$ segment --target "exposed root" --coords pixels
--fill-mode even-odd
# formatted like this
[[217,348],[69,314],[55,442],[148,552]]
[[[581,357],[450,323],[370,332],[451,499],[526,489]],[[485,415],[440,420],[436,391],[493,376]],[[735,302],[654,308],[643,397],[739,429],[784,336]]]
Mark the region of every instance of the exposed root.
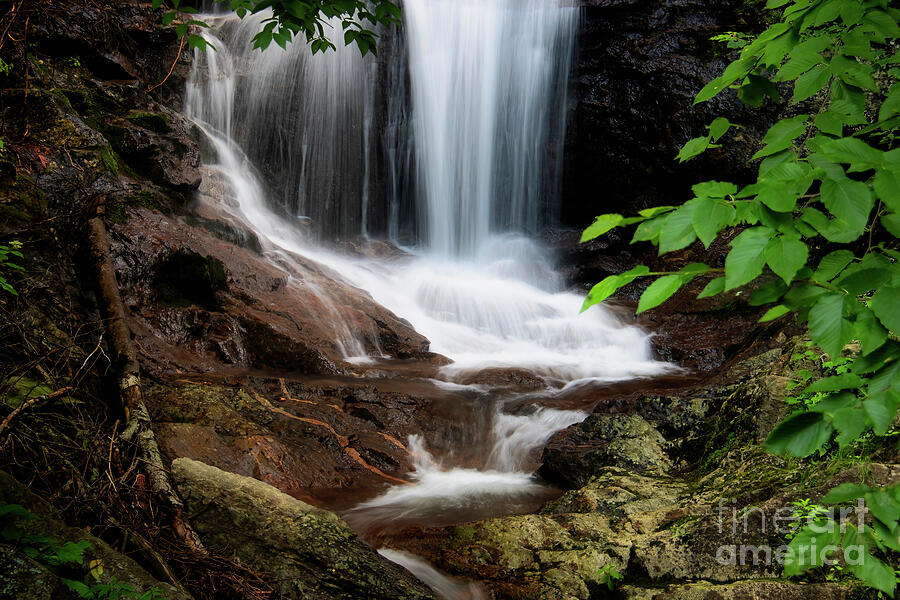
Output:
[[202,544],[186,519],[183,504],[176,492],[165,469],[155,435],[151,427],[151,420],[142,396],[139,365],[136,350],[131,338],[131,332],[127,324],[125,309],[120,295],[110,254],[110,244],[103,219],[105,198],[100,197],[95,215],[87,220],[87,239],[89,247],[91,265],[94,269],[99,294],[98,299],[105,324],[112,356],[116,370],[121,403],[126,417],[126,426],[121,435],[122,440],[134,442],[143,460],[151,490],[173,509],[173,522],[176,534],[193,551],[202,551]]
[[411,482],[387,474],[366,462],[362,457],[357,450],[350,446],[348,437],[338,434],[336,430],[329,424],[315,419],[300,417],[273,405],[270,401],[263,397],[254,390],[250,389],[251,393],[255,399],[271,412],[284,416],[288,418],[321,427],[327,430],[334,436],[345,453],[355,462],[364,468],[392,482],[411,486]]

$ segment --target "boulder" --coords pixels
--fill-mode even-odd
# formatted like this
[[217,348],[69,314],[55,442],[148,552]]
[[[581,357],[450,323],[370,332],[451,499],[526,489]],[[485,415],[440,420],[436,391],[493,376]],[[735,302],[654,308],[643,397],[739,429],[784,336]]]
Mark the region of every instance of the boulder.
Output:
[[348,599],[364,598],[419,599],[434,598],[428,588],[360,542],[346,523],[333,513],[309,505],[257,480],[227,472],[187,458],[180,458],[172,462],[172,477],[184,500],[192,523],[205,545],[220,552],[229,554],[257,570],[272,573],[280,583],[280,591],[286,598]]

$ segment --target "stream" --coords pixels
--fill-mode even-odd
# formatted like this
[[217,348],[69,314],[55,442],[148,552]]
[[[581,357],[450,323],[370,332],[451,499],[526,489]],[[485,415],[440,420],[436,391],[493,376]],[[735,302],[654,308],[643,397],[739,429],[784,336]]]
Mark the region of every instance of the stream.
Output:
[[[195,55],[184,111],[206,135],[204,187],[197,199],[220,218],[257,234],[266,258],[285,272],[290,286],[310,288],[303,276],[311,261],[333,278],[361,288],[431,341],[431,350],[450,359],[426,385],[452,399],[464,434],[436,439],[414,434],[405,441],[414,467],[407,482],[376,491],[352,507],[336,507],[362,538],[376,544],[380,533],[419,525],[438,526],[536,510],[557,492],[534,476],[540,451],[553,434],[587,418],[593,406],[564,401],[577,391],[671,371],[671,366],[653,359],[647,334],[599,306],[579,315],[583,294],[567,291],[551,256],[536,234],[555,223],[567,102],[567,84],[580,11],[553,0],[404,0],[404,27],[381,35],[378,57],[361,57],[355,46],[313,56],[302,41],[260,52],[249,42],[266,15],[244,18],[212,14],[201,17],[212,26],[204,35],[215,50]],[[395,360],[373,341],[378,336],[359,331],[327,290],[313,290],[349,372],[365,378],[374,368],[390,374]],[[382,555],[408,569],[444,598],[482,598],[478,585],[451,580],[414,555],[384,547]],[[490,369],[520,371],[542,382],[538,392],[471,382],[474,375]],[[387,240],[393,251],[379,255],[341,251],[347,240]]]

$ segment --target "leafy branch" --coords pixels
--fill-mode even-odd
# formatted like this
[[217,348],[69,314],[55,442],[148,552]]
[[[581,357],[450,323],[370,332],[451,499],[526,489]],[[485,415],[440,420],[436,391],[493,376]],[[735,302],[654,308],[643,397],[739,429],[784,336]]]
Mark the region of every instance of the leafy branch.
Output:
[[[792,85],[793,114],[770,126],[752,160],[759,161],[757,180],[742,188],[730,182],[708,181],[693,186],[694,197],[681,205],[646,209],[634,217],[602,214],[582,235],[585,242],[617,227],[636,226],[631,243],[646,241],[657,246],[660,255],[682,249],[699,240],[706,248],[727,229],[743,229],[731,242],[723,274],[711,280],[697,297],[703,298],[737,290],[769,272],[768,281],[754,289],[748,303],[769,308],[759,321],[771,321],[792,315],[807,328],[811,339],[834,361],[851,340],[859,340],[860,350],[839,373],[812,382],[801,394],[817,394],[818,402],[789,416],[774,429],[764,445],[770,452],[808,457],[833,440],[841,448],[870,431],[884,436],[900,408],[900,243],[900,148],[896,148],[900,124],[900,73],[898,47],[900,11],[885,0],[769,0],[767,8],[781,8],[781,19],[752,40],[729,36],[741,53],[721,74],[701,89],[694,102],[704,102],[729,89],[750,106],[760,106],[767,99],[782,103],[780,90]],[[853,546],[865,549],[865,561],[847,568],[872,587],[892,596],[898,583],[892,568],[874,554],[900,550],[900,486],[880,489],[840,486],[824,498],[827,504],[863,499],[871,511],[874,525],[859,528],[833,523],[826,534],[803,528],[794,538],[791,546]],[[660,305],[695,277],[713,270],[696,262],[675,273],[660,275],[640,296],[638,312]],[[721,143],[735,125],[719,117],[708,126],[708,134],[688,141],[675,158],[684,162]],[[594,286],[584,302],[583,311],[640,277],[656,275],[643,265],[625,273],[611,276]],[[784,565],[787,576],[823,565],[823,556]],[[820,246],[830,251],[818,260],[814,259]]]
[[[264,21],[263,28],[253,37],[253,47],[264,51],[274,42],[283,49],[298,36],[304,39],[313,53],[335,50],[335,45],[328,33],[333,28],[332,21],[339,20],[345,45],[356,44],[362,55],[369,53],[376,54],[377,35],[370,27],[395,25],[400,23],[400,7],[390,0],[215,0],[219,3],[227,3],[229,8],[241,18],[266,11],[272,12]],[[187,37],[190,48],[206,49],[210,44],[203,36],[192,32],[192,27],[208,27],[207,23],[194,17],[197,9],[182,4],[182,0],[168,0],[172,7],[161,17],[164,25],[173,25],[179,38]],[[152,0],[153,9],[161,8],[166,0]]]

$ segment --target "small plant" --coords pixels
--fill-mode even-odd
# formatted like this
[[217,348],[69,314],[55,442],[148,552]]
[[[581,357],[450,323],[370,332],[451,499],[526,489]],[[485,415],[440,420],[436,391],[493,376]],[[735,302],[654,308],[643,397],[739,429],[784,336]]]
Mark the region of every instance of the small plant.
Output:
[[840,581],[844,574],[844,569],[842,565],[836,562],[830,566],[827,572],[825,577],[826,581],[833,582]]
[[27,535],[17,527],[16,521],[20,519],[29,520],[36,519],[35,515],[20,505],[0,503],[0,540],[13,544],[24,554],[59,575],[59,570],[81,567],[87,569],[87,574],[83,581],[60,577],[61,581],[82,598],[90,600],[164,600],[165,597],[158,588],[151,588],[142,594],[130,584],[111,578],[106,582],[100,582],[103,571],[103,562],[97,558],[85,565],[84,552],[91,548],[90,542],[83,540],[61,544],[53,538],[37,535]]
[[[0,75],[6,76],[10,73],[12,69],[12,65],[6,62],[0,57]],[[2,144],[0,144],[0,148],[2,148]]]
[[[10,256],[21,258],[25,258],[21,252],[22,243],[14,240],[7,245],[0,244],[0,269],[4,269],[8,268],[22,271],[25,269],[17,264],[9,261]],[[6,278],[0,275],[0,287],[9,293],[17,296],[18,294],[14,287],[8,282]],[[0,142],[0,150],[2,150],[2,142]]]
[[605,564],[598,572],[601,583],[607,586],[610,591],[615,590],[619,583],[625,577],[611,564]]
[[829,513],[824,506],[814,503],[808,498],[795,501],[791,503],[793,519],[790,526],[791,530],[785,536],[787,540],[793,540],[804,525],[818,522]]
[[[814,373],[808,369],[799,369],[794,372],[793,377],[786,385],[786,391],[790,392],[801,387],[800,393],[785,398],[785,402],[790,405],[804,405],[809,411],[830,395],[823,391],[811,391],[814,389],[810,384],[814,378]],[[808,361],[817,363],[821,370],[822,377],[840,376],[849,372],[852,364],[852,359],[839,356],[833,359],[811,349],[812,343],[806,342],[807,350],[794,353],[791,358],[792,362]]]

